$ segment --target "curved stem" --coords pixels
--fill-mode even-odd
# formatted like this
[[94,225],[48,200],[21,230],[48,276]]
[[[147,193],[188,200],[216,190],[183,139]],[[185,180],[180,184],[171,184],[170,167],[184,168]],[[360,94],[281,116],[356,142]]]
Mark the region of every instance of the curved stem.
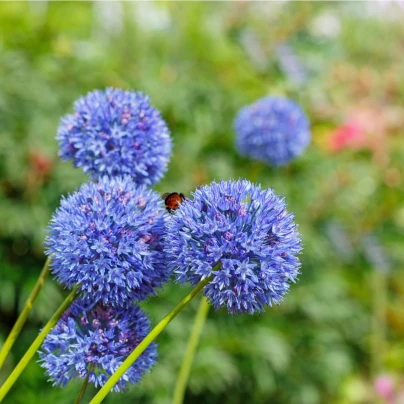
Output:
[[86,389],[88,385],[90,372],[92,371],[93,366],[90,366],[88,370],[88,372],[84,380],[83,384],[77,397],[74,404],[80,404],[83,397],[85,393]]
[[193,361],[203,327],[205,323],[210,307],[205,296],[202,297],[194,323],[183,360],[178,376],[173,397],[173,404],[182,404],[183,402],[186,388]]
[[134,350],[126,359],[94,397],[90,403],[91,404],[100,404],[102,401],[118,381],[130,367],[146,349],[159,335],[167,326],[182,310],[203,288],[211,280],[209,277],[198,283],[185,298],[180,301],[150,332]]
[[25,368],[28,364],[36,352],[41,345],[47,335],[56,324],[57,322],[72,302],[77,295],[78,285],[76,285],[51,318],[39,334],[18,364],[6,381],[4,383],[0,389],[0,402],[1,402],[20,375]]
[[13,345],[21,331],[32,309],[34,303],[40,291],[41,290],[50,271],[50,257],[48,257],[38,278],[36,283],[29,296],[23,308],[23,309],[0,351],[0,370],[4,362]]

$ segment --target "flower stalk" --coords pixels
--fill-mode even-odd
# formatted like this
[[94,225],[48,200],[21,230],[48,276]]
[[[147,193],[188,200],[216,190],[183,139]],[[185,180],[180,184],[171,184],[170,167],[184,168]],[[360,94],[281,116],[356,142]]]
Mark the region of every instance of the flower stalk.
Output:
[[56,324],[57,322],[66,310],[76,297],[79,286],[77,284],[59,307],[31,345],[9,377],[0,388],[0,402],[2,401],[10,389],[14,384],[25,368],[31,360],[40,346],[44,340],[46,336]]
[[210,307],[205,296],[202,296],[201,300],[195,319],[182,364],[178,375],[173,397],[173,404],[182,404],[184,399],[186,388],[191,370],[192,364],[199,341]]
[[6,340],[0,352],[0,370],[4,362],[14,343],[18,337],[31,311],[35,301],[45,282],[49,274],[50,270],[50,265],[51,259],[48,257],[38,278],[35,285],[26,301],[24,306],[16,322]]
[[370,341],[371,345],[371,350],[370,354],[371,360],[371,374],[374,379],[384,370],[384,358],[387,349],[386,330],[386,318],[387,296],[387,292],[388,288],[387,283],[387,275],[380,270],[374,270],[372,273],[372,280],[371,278],[373,292],[372,297],[372,307],[371,330],[371,337]]
[[90,404],[100,404],[118,381],[146,349],[160,334],[168,325],[197,294],[210,282],[211,278],[209,277],[201,281],[192,289],[190,293],[186,296],[162,319],[133,351],[99,391],[91,401]]
[[85,378],[82,386],[76,399],[74,404],[80,404],[83,397],[87,388],[89,380],[89,376],[93,368],[93,366],[90,366],[88,370],[88,372]]

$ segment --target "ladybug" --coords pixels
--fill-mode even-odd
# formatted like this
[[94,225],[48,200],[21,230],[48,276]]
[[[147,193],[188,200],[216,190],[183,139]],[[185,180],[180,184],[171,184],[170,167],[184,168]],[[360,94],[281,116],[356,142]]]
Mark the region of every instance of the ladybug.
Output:
[[185,196],[181,193],[174,192],[172,193],[166,193],[162,195],[162,198],[165,202],[166,208],[169,213],[174,213],[172,212],[179,208],[180,204],[185,200],[186,200]]

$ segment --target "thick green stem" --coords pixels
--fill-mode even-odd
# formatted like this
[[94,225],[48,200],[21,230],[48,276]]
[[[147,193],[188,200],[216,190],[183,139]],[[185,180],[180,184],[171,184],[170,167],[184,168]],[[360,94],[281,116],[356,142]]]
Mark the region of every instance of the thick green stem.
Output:
[[50,271],[50,258],[48,257],[40,274],[35,285],[28,298],[24,306],[22,311],[6,340],[0,352],[0,370],[4,362],[13,345],[21,331],[32,309],[34,303],[39,293],[43,286]]
[[88,372],[84,380],[83,384],[77,397],[74,404],[80,404],[83,397],[87,388],[89,380],[89,376],[93,368],[93,366],[90,366],[88,370]]
[[38,349],[41,345],[47,335],[56,324],[57,322],[72,302],[76,296],[79,285],[76,285],[68,296],[60,306],[39,334],[25,354],[11,374],[8,378],[4,383],[0,389],[0,402],[1,402],[27,365],[35,354]]
[[145,350],[159,335],[167,326],[182,310],[209,282],[211,278],[206,278],[206,279],[198,283],[187,296],[183,299],[159,322],[133,351],[95,396],[89,404],[100,404],[102,401],[115,385],[118,381]]
[[188,343],[186,351],[178,376],[173,397],[173,404],[182,404],[183,402],[187,384],[192,365],[193,360],[203,327],[205,323],[209,310],[210,306],[207,301],[205,296],[202,297],[194,323]]

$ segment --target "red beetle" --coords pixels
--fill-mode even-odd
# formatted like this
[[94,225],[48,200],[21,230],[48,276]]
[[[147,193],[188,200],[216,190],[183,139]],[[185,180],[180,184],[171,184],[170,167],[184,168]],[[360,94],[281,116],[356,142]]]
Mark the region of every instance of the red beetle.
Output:
[[172,193],[166,193],[162,195],[162,198],[165,202],[166,207],[167,211],[171,213],[177,209],[178,209],[181,203],[186,199],[184,195],[181,193],[174,192]]

